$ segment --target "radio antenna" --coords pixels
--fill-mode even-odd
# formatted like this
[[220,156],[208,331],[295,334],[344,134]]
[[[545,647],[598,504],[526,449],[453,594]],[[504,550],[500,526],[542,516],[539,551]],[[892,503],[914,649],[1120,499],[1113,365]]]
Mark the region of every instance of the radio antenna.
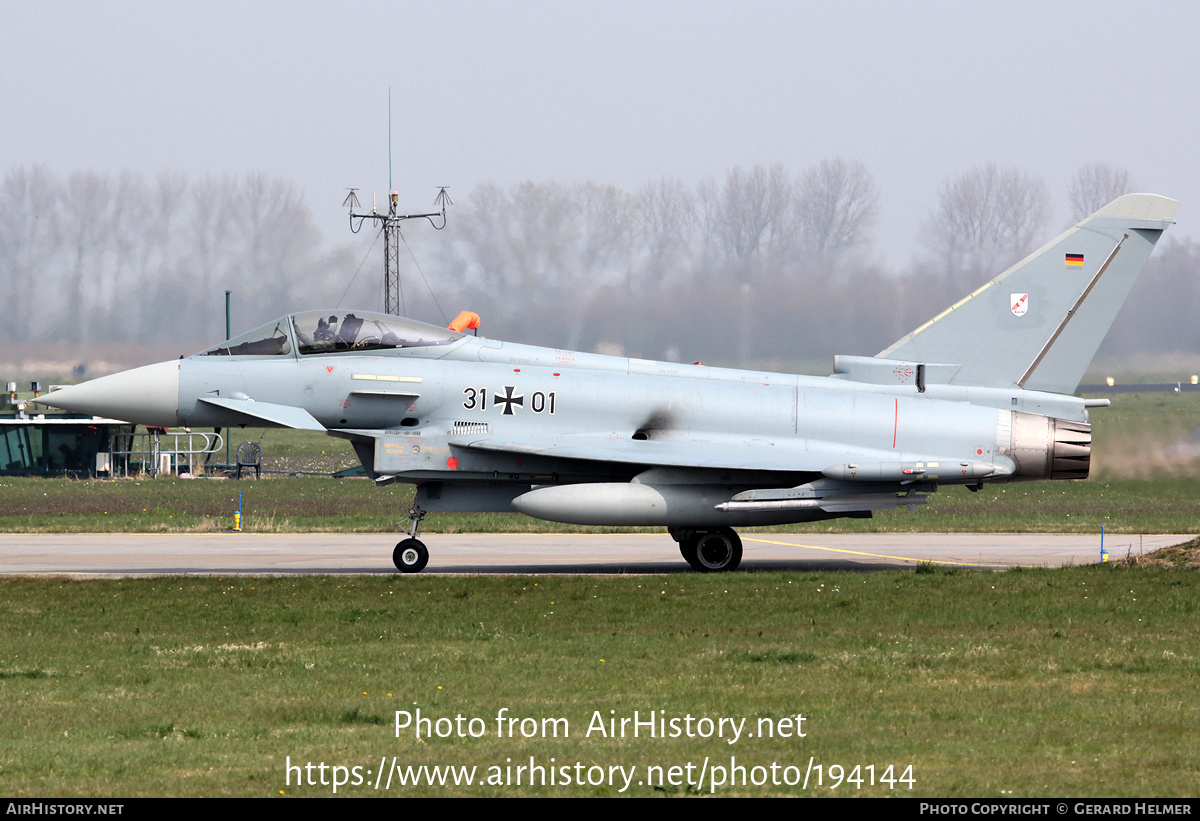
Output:
[[398,192],[393,186],[391,92],[389,86],[388,99],[388,192],[388,208],[386,214],[381,214],[374,205],[370,214],[356,213],[356,208],[360,207],[354,188],[342,204],[349,207],[350,226],[353,233],[358,233],[367,218],[379,224],[385,240],[384,267],[384,312],[393,315],[402,315],[402,296],[399,265],[399,248],[403,241],[400,231],[400,223],[405,220],[426,218],[437,231],[446,226],[446,206],[452,203],[447,194],[447,186],[440,186],[435,203],[440,208],[439,212],[402,214],[397,212]]

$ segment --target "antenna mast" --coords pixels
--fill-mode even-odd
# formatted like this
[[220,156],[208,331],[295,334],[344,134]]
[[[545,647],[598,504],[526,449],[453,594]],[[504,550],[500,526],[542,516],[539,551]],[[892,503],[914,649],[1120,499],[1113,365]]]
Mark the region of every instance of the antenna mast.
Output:
[[[388,210],[386,214],[381,214],[374,203],[370,214],[355,213],[355,209],[361,207],[356,194],[357,189],[352,188],[342,204],[348,208],[352,233],[359,233],[364,221],[369,219],[380,225],[384,238],[384,312],[393,315],[402,315],[402,292],[400,286],[399,249],[402,240],[400,222],[411,219],[427,219],[436,230],[442,230],[446,224],[446,206],[453,204],[447,193],[447,186],[440,186],[434,204],[440,208],[439,212],[425,213],[401,214],[397,212],[398,193],[392,186],[391,105],[391,90],[389,86],[388,115],[388,144],[389,182]],[[440,217],[440,224],[435,220]]]

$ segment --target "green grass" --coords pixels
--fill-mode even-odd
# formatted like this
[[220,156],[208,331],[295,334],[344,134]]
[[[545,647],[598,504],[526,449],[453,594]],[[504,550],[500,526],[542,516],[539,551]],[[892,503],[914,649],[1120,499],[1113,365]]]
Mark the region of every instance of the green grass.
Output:
[[[863,795],[964,796],[1191,796],[1200,773],[1197,614],[1200,577],[1192,570],[1104,566],[975,574],[929,564],[911,572],[565,577],[168,578],[114,581],[0,579],[0,784],[13,796],[329,795],[332,787],[287,784],[286,761],[377,769],[382,758],[407,765],[474,765],[483,778],[492,766],[554,765],[699,767],[704,759],[747,766],[874,765],[876,775],[913,768],[915,790],[865,785]],[[1097,439],[1092,480],[943,489],[920,509],[784,529],[793,532],[836,530],[1118,532],[1194,532],[1200,515],[1196,462],[1169,459],[1169,446],[1200,425],[1200,396],[1116,397],[1113,408],[1093,413]],[[249,530],[393,531],[410,504],[411,487],[374,488],[368,481],[277,476],[259,481],[182,480],[100,481],[0,478],[0,531],[198,531],[229,528],[240,489]],[[631,717],[633,713],[775,721],[802,712],[805,738],[724,740],[584,737],[593,715]],[[343,441],[296,432],[261,433],[270,468],[335,470],[354,461]],[[396,737],[395,712],[419,708],[427,718],[482,718],[488,733],[477,739]],[[583,530],[511,515],[434,515],[424,522],[426,532]],[[609,795],[613,787],[392,787],[391,795]],[[568,719],[570,738],[498,738],[493,720],[501,707],[516,717]],[[722,795],[796,794],[796,787],[719,787]],[[691,794],[687,785],[634,785],[625,795]],[[810,794],[860,794],[850,783],[830,792],[827,785]],[[338,794],[377,795],[363,785],[343,787]]]
[[[574,577],[167,578],[118,581],[2,579],[0,650],[0,781],[11,796],[330,795],[331,787],[286,784],[286,760],[377,769],[382,756],[406,765],[502,766],[527,762],[639,767],[720,764],[822,766],[911,768],[917,785],[809,788],[815,795],[1010,796],[1192,796],[1198,772],[1200,574],[1190,571],[1096,566],[994,573],[903,572]],[[585,737],[590,722],[662,709],[667,717],[771,719],[803,713],[805,738],[744,738],[732,745],[718,739]],[[426,718],[480,717],[487,732],[479,738],[427,738],[394,732],[395,712],[419,709]],[[391,795],[617,795],[611,787],[392,787]],[[569,738],[498,738],[495,718],[501,707],[517,718],[568,719]],[[720,787],[722,795],[797,794],[798,788],[766,786]],[[625,795],[688,794],[687,787],[635,785]],[[346,787],[338,794],[377,795],[369,786]]]
[[[245,529],[252,532],[394,532],[411,505],[413,490],[410,486],[394,485],[378,489],[364,480],[288,476],[238,482],[215,480],[152,479],[121,481],[0,477],[0,532],[199,532],[231,529],[241,490]],[[1101,526],[1114,533],[1194,533],[1200,520],[1200,482],[1162,477],[1148,480],[1025,483],[987,486],[977,494],[960,487],[945,488],[930,496],[928,506],[878,513],[872,519],[846,519],[768,529],[745,527],[744,532],[1098,532]],[[579,527],[546,522],[515,514],[431,514],[422,523],[422,532],[629,532],[626,528]]]
[[[1179,393],[1113,394],[1111,407],[1092,410],[1090,416],[1093,427],[1093,446],[1092,477],[1100,479],[1134,479],[1164,477],[1181,477],[1200,478],[1200,454],[1188,455],[1172,448],[1200,428],[1200,392]],[[1200,448],[1200,437],[1196,437],[1194,444]]]

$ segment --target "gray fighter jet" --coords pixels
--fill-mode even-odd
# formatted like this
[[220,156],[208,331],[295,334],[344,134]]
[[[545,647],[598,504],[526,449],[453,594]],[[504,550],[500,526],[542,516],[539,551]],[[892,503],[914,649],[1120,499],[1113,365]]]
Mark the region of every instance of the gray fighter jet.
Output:
[[409,532],[392,553],[399,570],[417,573],[427,564],[429,551],[417,538],[421,517],[432,511],[516,511],[552,521],[593,525],[666,526],[692,568],[706,572],[736,569],[743,553],[734,526],[766,525],[872,515],[872,511],[922,504],[938,486],[1087,477],[1092,443],[1087,409],[1108,403],[1071,396],[1155,244],[1175,215],[1178,202],[1148,193],[1122,196],[874,357],[837,356],[829,378],[747,371],[556,350],[482,338],[390,315],[340,310],[292,314],[185,359],[154,364],[59,390],[41,400],[50,405],[151,426],[282,427],[316,430],[350,440],[368,475],[379,485],[400,481],[417,485]]

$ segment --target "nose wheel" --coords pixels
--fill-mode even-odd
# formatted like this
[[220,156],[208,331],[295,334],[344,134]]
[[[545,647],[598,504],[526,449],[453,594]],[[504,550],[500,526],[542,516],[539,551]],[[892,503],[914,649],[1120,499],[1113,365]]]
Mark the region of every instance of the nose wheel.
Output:
[[420,572],[428,564],[429,556],[427,548],[420,540],[413,538],[407,538],[398,543],[393,552],[393,561],[398,570],[405,573],[413,573]]

